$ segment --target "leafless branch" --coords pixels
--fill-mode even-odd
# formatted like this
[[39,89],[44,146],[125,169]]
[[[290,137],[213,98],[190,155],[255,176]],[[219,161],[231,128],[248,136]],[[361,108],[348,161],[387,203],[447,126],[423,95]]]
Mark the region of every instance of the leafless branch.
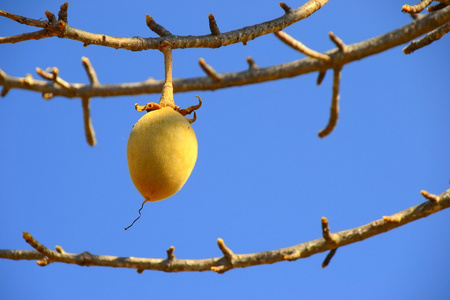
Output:
[[[309,16],[326,4],[329,0],[309,0],[308,2],[276,19],[251,26],[247,26],[243,28],[216,35],[190,36],[181,36],[169,35],[167,31],[162,31],[157,28],[151,29],[161,36],[160,38],[149,38],[135,37],[131,38],[115,37],[87,32],[70,26],[64,20],[60,20],[58,23],[44,22],[19,16],[0,10],[0,15],[15,20],[20,20],[22,24],[46,28],[31,38],[22,39],[17,36],[13,39],[12,37],[0,37],[0,43],[6,43],[19,42],[31,39],[40,39],[55,36],[76,40],[81,42],[86,46],[92,44],[110,47],[118,49],[119,48],[137,51],[152,49],[158,49],[160,44],[164,41],[168,41],[171,45],[172,49],[185,48],[215,48],[232,44],[239,43],[245,44],[249,41],[263,35],[279,31]],[[147,20],[147,25],[151,20],[150,16]],[[149,27],[154,25],[151,21]]]
[[[308,57],[302,59],[277,65],[242,71],[241,72],[221,73],[221,81],[211,80],[209,76],[180,79],[174,79],[173,84],[176,92],[181,92],[219,89],[258,83],[285,78],[293,77],[313,72],[321,72],[325,70],[334,68],[333,64]],[[437,28],[450,22],[450,6],[436,12],[428,14],[421,18],[390,32],[358,43],[347,45],[345,54],[337,48],[324,52],[324,54],[330,56],[335,64],[342,65],[382,52],[410,41]],[[44,94],[48,93],[56,96],[73,97],[104,97],[145,94],[160,93],[164,80],[147,80],[140,82],[113,84],[102,84],[95,86],[79,83],[71,83],[73,94],[51,82],[36,80],[29,82],[23,78],[10,76],[4,73],[0,78],[0,85],[9,90],[16,88],[31,90]]]
[[[96,266],[115,267],[137,269],[139,273],[145,270],[156,270],[168,272],[197,271],[206,271],[211,270],[221,273],[233,269],[285,261],[292,261],[345,246],[391,230],[425,217],[450,207],[450,189],[438,196],[435,196],[423,191],[422,194],[431,199],[423,203],[359,227],[330,234],[327,221],[322,220],[323,237],[318,239],[306,242],[293,246],[270,251],[248,254],[234,254],[224,243],[222,239],[218,239],[218,244],[224,256],[205,259],[178,259],[173,255],[174,247],[170,247],[167,251],[167,259],[128,257],[121,257],[105,255],[94,255],[88,252],[78,254],[65,252],[61,247],[57,245],[57,251],[49,249],[34,238],[31,234],[24,232],[23,237],[28,244],[33,247],[36,251],[0,249],[0,258],[15,260],[38,260],[39,265],[44,266],[50,263],[60,262],[85,266]],[[322,266],[327,265],[335,250],[329,253]]]
[[281,31],[280,32],[276,32],[275,35],[282,41],[294,49],[312,58],[315,58],[321,60],[325,62],[331,62],[331,59],[332,60],[330,56],[316,51],[309,48],[300,42],[301,41],[296,40],[286,33]]
[[339,102],[340,96],[339,91],[341,75],[341,67],[336,67],[333,72],[333,79],[332,98],[329,121],[326,127],[319,132],[318,136],[322,138],[325,137],[330,134],[337,124],[339,113]]
[[220,76],[211,66],[207,64],[203,58],[200,58],[199,60],[199,64],[203,71],[211,78],[215,81],[218,82],[221,80]]
[[430,44],[435,41],[439,40],[443,35],[447,34],[450,30],[450,22],[430,32],[423,37],[418,40],[411,42],[408,46],[403,49],[404,54],[410,54],[419,49]]
[[[90,98],[84,97],[81,102],[82,102],[83,114],[83,120],[85,132],[86,140],[90,146],[95,146],[96,144],[95,132],[92,124],[92,120],[90,116]],[[87,57],[82,57],[82,63],[84,67],[90,82],[91,86],[95,86],[100,84],[95,70]]]

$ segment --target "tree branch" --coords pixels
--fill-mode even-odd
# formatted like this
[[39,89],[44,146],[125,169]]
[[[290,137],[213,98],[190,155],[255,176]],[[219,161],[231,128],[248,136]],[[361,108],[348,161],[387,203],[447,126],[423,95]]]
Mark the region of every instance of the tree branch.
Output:
[[[231,31],[224,33],[196,36],[181,36],[169,35],[168,31],[155,28],[157,33],[163,37],[157,38],[149,38],[135,37],[131,38],[119,37],[115,37],[87,32],[70,26],[63,19],[57,23],[44,22],[23,17],[0,10],[0,15],[15,20],[20,20],[22,24],[47,28],[34,36],[33,39],[40,39],[54,36],[58,36],[62,38],[67,38],[83,42],[85,46],[92,44],[110,47],[117,49],[121,48],[136,51],[152,49],[158,49],[160,45],[163,41],[167,41],[171,44],[172,49],[185,48],[215,48],[229,45],[241,42],[245,44],[249,41],[263,35],[279,31],[309,16],[318,10],[329,1],[327,0],[311,0],[296,9],[292,9],[280,17],[273,20]],[[18,42],[30,39],[12,39],[12,37],[0,37],[0,43],[5,43]],[[153,25],[151,17],[147,16],[147,24]]]
[[[337,65],[344,65],[387,50],[408,42],[445,24],[450,22],[450,6],[429,14],[402,27],[382,35],[360,42],[346,46],[346,52],[341,51],[337,48],[329,50],[324,53],[332,58],[332,62],[327,62],[308,57],[298,60],[273,66],[256,68],[239,72],[219,73],[221,81],[216,81],[208,76],[172,80],[175,92],[181,92],[219,89],[258,83],[285,78],[293,77],[313,72],[322,72],[328,69],[332,69]],[[15,88],[37,91],[43,94],[50,93],[56,96],[73,97],[105,97],[160,93],[164,80],[149,80],[141,82],[114,84],[102,84],[94,86],[88,84],[76,83],[71,84],[73,92],[69,92],[65,89],[52,82],[37,80],[27,83],[23,78],[10,76],[0,70],[0,84],[8,90]]]
[[[322,238],[281,249],[250,254],[236,254],[225,245],[222,239],[218,239],[217,243],[224,256],[206,259],[177,259],[173,253],[174,247],[170,247],[167,251],[167,258],[163,259],[128,257],[121,257],[105,255],[94,255],[88,252],[76,254],[65,252],[60,246],[56,246],[56,251],[48,248],[35,239],[31,234],[24,232],[23,237],[27,243],[33,247],[36,251],[0,249],[0,258],[16,260],[38,260],[38,265],[43,266],[53,262],[60,262],[85,266],[101,266],[137,269],[140,273],[144,270],[156,270],[168,272],[195,271],[206,271],[210,270],[222,273],[228,270],[284,261],[291,261],[307,257],[367,239],[376,235],[386,232],[450,207],[450,189],[438,196],[422,191],[422,195],[430,200],[390,216],[385,216],[368,224],[356,228],[333,233],[329,233],[328,222],[327,218],[322,218],[322,228],[323,234]],[[323,267],[328,264],[335,252],[334,249],[327,257],[323,263]]]
[[419,49],[430,44],[435,41],[439,40],[443,35],[447,34],[450,30],[450,22],[446,24],[442,26],[441,26],[425,35],[424,37],[418,40],[412,41],[408,46],[403,49],[404,54],[410,54]]

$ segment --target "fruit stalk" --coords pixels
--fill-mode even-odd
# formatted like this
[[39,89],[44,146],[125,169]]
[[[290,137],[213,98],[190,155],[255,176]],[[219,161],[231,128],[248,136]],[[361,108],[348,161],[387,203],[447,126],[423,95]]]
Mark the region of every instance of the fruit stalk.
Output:
[[159,102],[160,106],[169,106],[174,107],[175,105],[173,94],[172,73],[172,65],[173,67],[172,58],[172,49],[170,44],[166,41],[161,44],[160,49],[164,56],[165,76],[165,82],[162,89],[161,97]]

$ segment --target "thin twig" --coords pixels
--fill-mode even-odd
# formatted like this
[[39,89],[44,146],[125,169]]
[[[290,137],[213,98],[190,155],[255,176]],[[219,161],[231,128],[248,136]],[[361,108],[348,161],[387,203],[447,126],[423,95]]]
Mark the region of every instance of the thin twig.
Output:
[[[95,146],[97,142],[96,140],[95,133],[92,123],[92,120],[90,114],[90,98],[88,97],[81,98],[83,113],[83,119],[86,141],[91,146]],[[90,82],[91,86],[95,86],[99,85],[99,81],[95,70],[87,57],[82,57],[82,63],[84,67]]]
[[421,2],[415,5],[411,6],[407,4],[403,5],[402,10],[403,12],[410,13],[418,13],[422,11],[422,10],[433,2],[433,0],[421,0]]
[[249,66],[249,70],[256,70],[258,67],[255,61],[249,56],[247,56],[246,60]]
[[39,242],[28,233],[24,232],[23,238],[37,251],[15,250],[4,249],[0,251],[0,258],[19,260],[41,260],[46,257],[51,263],[60,262],[85,266],[101,266],[127,268],[141,270],[158,270],[168,272],[195,271],[209,271],[221,266],[226,270],[273,263],[288,260],[295,260],[308,257],[315,254],[324,252],[364,240],[379,234],[386,232],[450,207],[450,189],[437,197],[437,201],[428,201],[400,212],[388,217],[388,220],[380,219],[355,228],[334,233],[338,238],[338,243],[330,243],[321,238],[285,248],[257,253],[247,254],[232,254],[232,265],[225,256],[205,259],[160,259],[131,257],[121,257],[105,255],[95,255],[85,252],[77,254],[51,250]]
[[285,11],[286,14],[288,14],[292,12],[292,8],[285,3],[284,2],[280,2],[279,4],[281,8]]
[[36,71],[38,74],[39,75],[45,79],[52,81],[62,87],[68,91],[73,92],[73,88],[71,84],[64,80],[60,77],[58,76],[59,72],[60,71],[56,68],[52,68],[52,73],[49,73],[39,68],[36,68]]
[[84,67],[88,77],[91,86],[95,86],[100,84],[99,83],[98,77],[95,70],[92,65],[90,61],[87,57],[82,57],[82,61],[83,67]]
[[435,41],[439,40],[443,35],[447,34],[450,30],[450,22],[430,32],[424,36],[424,37],[417,40],[411,42],[408,46],[403,49],[404,54],[410,54],[417,50],[430,44]]
[[324,268],[328,266],[331,261],[331,260],[334,256],[337,250],[337,248],[330,250],[322,264],[322,268]]
[[328,220],[326,217],[322,217],[321,219],[322,229],[322,235],[324,239],[328,242],[333,243],[337,243],[338,241],[336,237],[337,236],[332,235],[330,232]]
[[203,71],[211,78],[215,81],[217,82],[221,81],[220,75],[209,65],[207,64],[203,58],[200,58],[199,60],[199,64]]
[[439,196],[437,195],[432,194],[424,190],[422,190],[421,193],[424,197],[430,201],[435,202],[433,203],[437,203],[439,200]]
[[175,249],[174,246],[170,246],[172,247],[168,248],[166,252],[167,252],[167,260],[172,261],[176,258],[174,252]]
[[326,70],[324,71],[319,71],[319,72],[316,83],[319,87],[320,86],[324,79],[326,74]]
[[157,34],[162,37],[169,36],[173,35],[172,34],[171,32],[167,30],[162,26],[154,21],[154,20],[151,16],[147,15],[146,16],[146,21],[147,25],[151,30]]
[[19,15],[13,14],[3,10],[0,10],[0,16],[5,17],[18,22],[18,23],[36,27],[45,28],[48,24],[48,22],[46,21],[37,20],[29,18],[24,17]]
[[212,35],[219,35],[220,33],[220,31],[217,24],[215,20],[215,18],[211,12],[208,16],[209,21],[209,25],[210,29]]
[[97,142],[96,140],[95,133],[93,126],[92,121],[90,114],[90,98],[83,98],[81,99],[83,114],[83,120],[85,135],[87,143],[91,146],[95,146]]
[[279,39],[294,49],[312,58],[315,58],[321,60],[325,62],[331,62],[331,59],[332,60],[330,56],[311,49],[309,48],[299,41],[295,39],[286,33],[282,31],[281,31],[273,33],[279,38]]
[[325,137],[330,134],[335,127],[337,123],[339,115],[339,97],[340,99],[339,90],[342,67],[336,67],[333,71],[333,84],[332,101],[330,110],[330,114],[329,121],[326,127],[319,132],[318,136],[322,138]]
[[329,36],[333,43],[337,46],[340,51],[344,53],[347,52],[347,47],[343,41],[337,36],[332,32],[329,32]]

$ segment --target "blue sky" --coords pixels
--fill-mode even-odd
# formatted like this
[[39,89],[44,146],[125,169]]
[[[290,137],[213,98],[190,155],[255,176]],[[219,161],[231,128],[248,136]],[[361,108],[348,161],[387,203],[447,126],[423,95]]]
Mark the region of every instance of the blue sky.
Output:
[[[158,101],[159,95],[91,99],[91,112],[98,143],[93,149],[85,143],[80,100],[57,97],[47,102],[31,91],[12,90],[0,102],[0,249],[32,249],[22,240],[22,231],[27,231],[48,247],[61,246],[68,252],[159,258],[165,257],[167,248],[174,245],[177,258],[208,258],[222,255],[215,242],[220,236],[235,253],[250,253],[282,248],[321,237],[320,217],[327,216],[332,232],[356,227],[423,202],[420,189],[439,194],[449,188],[449,132],[450,124],[448,35],[441,40],[410,55],[404,55],[399,47],[345,66],[342,73],[340,118],[336,130],[324,140],[316,135],[328,122],[332,77],[330,71],[320,87],[315,86],[316,74],[241,87],[175,94],[175,102],[183,107],[197,103],[196,95],[201,96],[204,104],[194,125],[199,144],[199,158],[191,176],[181,191],[167,200],[146,204],[141,218],[130,231],[122,230],[136,217],[142,199],[129,178],[126,160],[126,142],[132,126],[143,114],[134,110],[134,104]],[[340,249],[327,269],[321,269],[325,253],[297,261],[232,270],[220,276],[212,272],[194,273],[168,273],[149,271],[139,274],[135,270],[56,264],[41,268],[32,261],[0,260],[0,294],[5,299],[24,299],[32,296],[41,299],[145,298],[168,299],[274,299],[330,299],[448,299],[450,292],[448,281],[450,242],[449,211],[444,211],[395,230]],[[69,23],[78,29],[115,36],[156,36],[145,24],[146,13],[176,35],[200,35],[209,33],[207,15],[213,13],[222,32],[280,17],[283,12],[276,1],[134,1],[128,4],[81,0],[70,2]],[[89,82],[80,61],[83,55],[90,59],[102,83],[132,82],[164,77],[162,55],[159,51],[132,52],[95,46],[84,47],[77,41],[52,38],[0,46],[0,69],[13,76],[35,75],[35,68],[58,67],[62,78],[70,82]],[[412,20],[401,12],[402,1],[331,1],[311,17],[288,28],[286,32],[317,51],[334,48],[327,35],[332,30],[348,44],[361,41],[397,28]],[[301,59],[303,55],[282,44],[274,35],[266,35],[244,45],[238,44],[217,49],[174,49],[174,78],[204,76],[197,61],[201,56],[220,73],[247,69],[246,57],[251,56],[260,67]],[[45,18],[44,11],[58,12],[61,1],[2,1],[1,9],[36,19]],[[35,30],[7,19],[0,19],[0,37]],[[287,3],[292,7],[299,7],[304,1]]]

